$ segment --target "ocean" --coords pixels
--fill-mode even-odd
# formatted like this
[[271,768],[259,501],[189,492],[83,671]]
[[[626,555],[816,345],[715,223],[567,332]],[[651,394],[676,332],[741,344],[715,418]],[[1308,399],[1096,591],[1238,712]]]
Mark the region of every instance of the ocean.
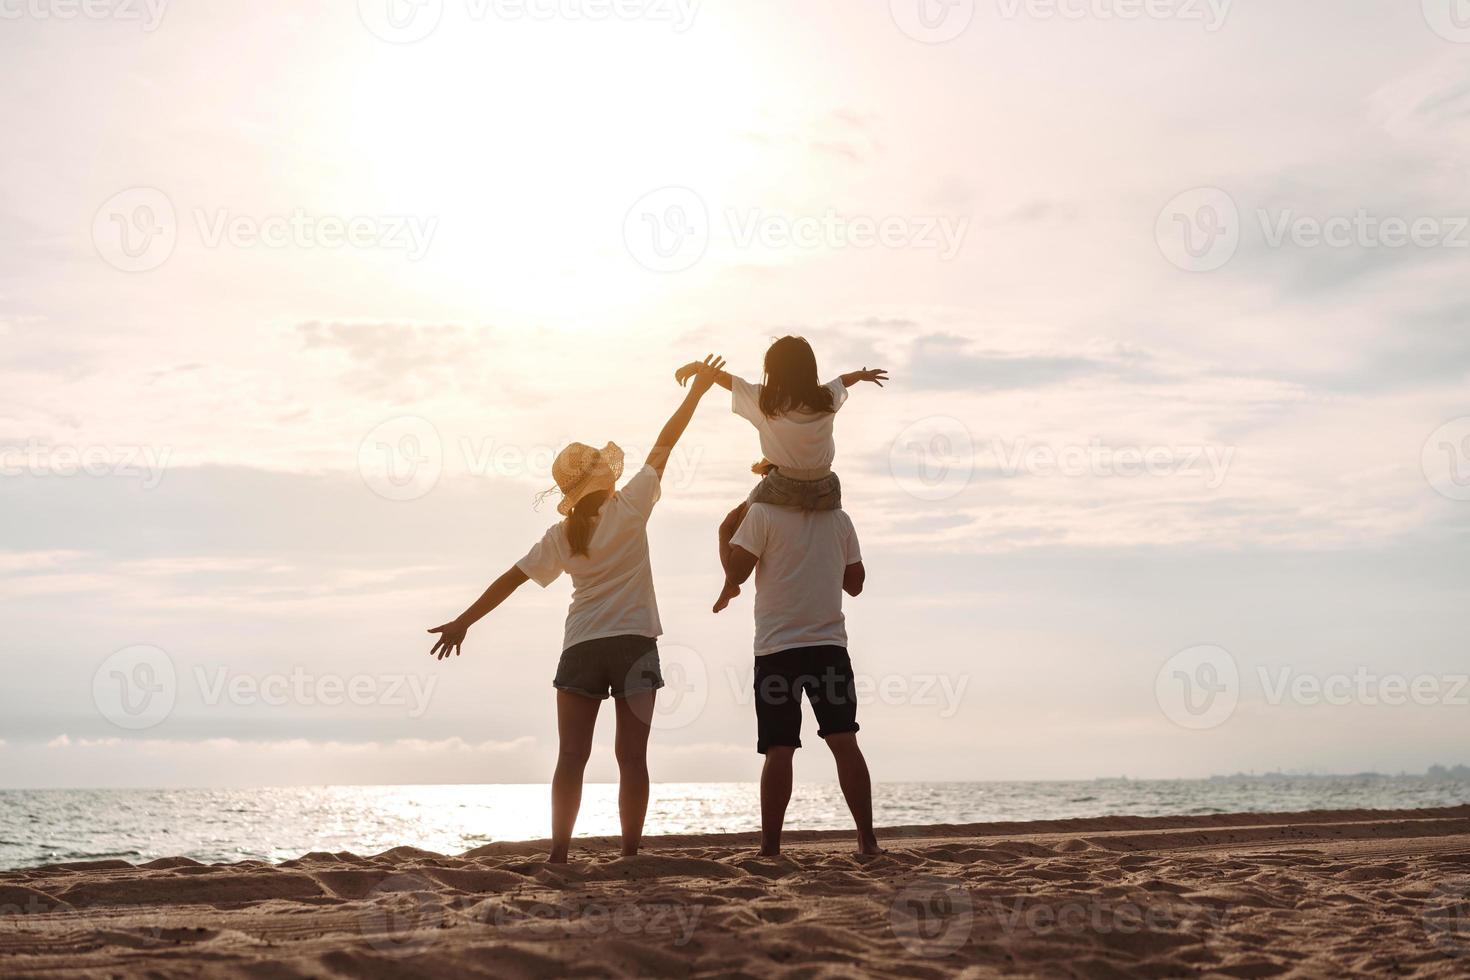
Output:
[[[312,851],[348,851],[371,855],[403,844],[452,855],[492,841],[543,838],[549,835],[549,788],[545,785],[348,786],[202,790],[0,790],[0,870],[82,860],[119,859],[139,863],[177,854],[207,863],[290,859]],[[1105,780],[1052,782],[891,783],[874,787],[875,818],[878,827],[1127,815],[1142,816],[1364,808],[1401,809],[1470,803],[1470,779],[1367,775],[1238,777],[1197,780]],[[758,829],[758,788],[748,783],[666,783],[653,786],[646,834],[742,832]],[[852,826],[836,784],[798,783],[788,813],[788,828],[841,830]],[[578,836],[617,835],[616,785],[587,784],[578,824]]]

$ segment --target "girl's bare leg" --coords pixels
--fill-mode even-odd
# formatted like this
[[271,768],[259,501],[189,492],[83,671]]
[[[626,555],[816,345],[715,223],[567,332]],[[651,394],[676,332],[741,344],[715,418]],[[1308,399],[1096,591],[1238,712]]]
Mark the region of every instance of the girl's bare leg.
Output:
[[601,702],[594,698],[558,690],[557,697],[559,744],[559,755],[552,783],[552,846],[549,858],[550,863],[563,863],[567,861],[571,837],[580,806],[584,770],[590,755],[596,719]]
[[748,502],[743,501],[725,517],[719,528],[719,554],[722,568],[728,577],[731,546],[731,540],[746,516],[749,506]]
[[647,766],[647,747],[657,691],[649,691],[615,699],[616,717],[615,752],[620,772],[619,791],[619,810],[622,833],[622,856],[633,856],[639,852],[649,796],[649,774]]

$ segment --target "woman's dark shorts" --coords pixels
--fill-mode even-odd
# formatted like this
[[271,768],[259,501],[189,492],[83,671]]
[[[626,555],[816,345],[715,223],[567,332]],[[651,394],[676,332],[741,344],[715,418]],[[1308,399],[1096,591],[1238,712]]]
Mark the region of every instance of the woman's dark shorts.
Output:
[[819,725],[818,736],[824,739],[832,735],[858,732],[855,681],[848,652],[842,647],[828,645],[792,649],[755,657],[754,685],[758,732],[757,752],[765,754],[770,747],[801,747],[800,732],[802,722],[801,695],[804,691]]
[[553,683],[556,689],[601,700],[609,697],[622,698],[629,695],[653,691],[663,687],[656,638],[636,635],[622,635],[595,639],[576,644],[565,650],[561,656]]

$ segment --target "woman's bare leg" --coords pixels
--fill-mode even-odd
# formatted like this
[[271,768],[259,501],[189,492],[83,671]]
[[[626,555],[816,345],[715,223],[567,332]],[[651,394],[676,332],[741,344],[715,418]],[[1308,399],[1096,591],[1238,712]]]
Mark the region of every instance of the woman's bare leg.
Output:
[[636,855],[639,851],[649,797],[649,774],[647,766],[647,748],[657,691],[649,691],[615,699],[616,715],[615,752],[620,772],[619,793],[619,810],[622,833],[622,856]]
[[580,806],[584,770],[590,754],[596,719],[601,702],[596,699],[563,691],[557,691],[559,746],[558,759],[552,783],[552,845],[549,861],[553,863],[566,863],[572,834]]

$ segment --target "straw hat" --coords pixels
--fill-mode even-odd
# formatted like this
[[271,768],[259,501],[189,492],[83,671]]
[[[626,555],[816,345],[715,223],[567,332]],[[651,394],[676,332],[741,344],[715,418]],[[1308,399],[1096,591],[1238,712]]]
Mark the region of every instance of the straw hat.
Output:
[[552,475],[563,496],[556,509],[561,515],[568,516],[577,502],[590,493],[601,490],[613,490],[623,471],[624,453],[616,444],[610,442],[600,450],[581,443],[571,443],[559,453],[552,466]]

